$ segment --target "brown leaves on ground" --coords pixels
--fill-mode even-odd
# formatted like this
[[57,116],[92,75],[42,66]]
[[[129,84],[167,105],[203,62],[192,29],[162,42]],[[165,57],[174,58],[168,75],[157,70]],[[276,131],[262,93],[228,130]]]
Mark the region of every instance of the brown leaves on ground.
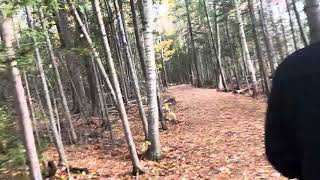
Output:
[[[146,170],[147,174],[139,176],[143,179],[147,178],[174,179],[215,179],[219,180],[230,179],[240,180],[263,179],[285,179],[280,174],[273,170],[266,160],[264,152],[264,144],[263,139],[265,108],[265,99],[255,99],[229,93],[225,93],[210,89],[199,89],[186,85],[171,87],[168,93],[176,97],[177,103],[175,110],[176,116],[180,123],[169,126],[169,130],[161,133],[161,139],[163,156],[163,160],[159,162],[155,162],[142,160],[142,163]],[[89,168],[91,176],[98,177],[98,179],[131,179],[131,164],[126,145],[121,128],[121,124],[119,120],[114,126],[116,141],[116,145],[110,145],[106,135],[93,143],[86,145],[73,145],[66,147],[69,164],[75,167]],[[130,112],[130,121],[136,144],[138,148],[144,144],[141,123],[138,117],[137,109],[133,108]],[[44,154],[47,159],[53,159],[57,160],[57,156],[52,147]],[[90,179],[87,175],[76,176],[79,179]]]

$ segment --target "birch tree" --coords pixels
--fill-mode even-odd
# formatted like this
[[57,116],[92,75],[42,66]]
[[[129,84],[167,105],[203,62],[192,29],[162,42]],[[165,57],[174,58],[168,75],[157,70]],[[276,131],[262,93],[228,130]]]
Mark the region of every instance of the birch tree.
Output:
[[319,1],[317,0],[305,0],[305,10],[307,15],[309,27],[310,29],[310,36],[311,44],[315,43],[320,41],[320,14]]
[[[113,59],[111,55],[111,52],[104,23],[101,11],[100,2],[99,0],[94,0],[95,14],[98,21],[99,26],[101,34],[102,35],[104,48],[106,52],[108,64],[109,65],[111,77],[115,88],[115,94],[117,99],[119,111],[121,118],[124,130],[125,135],[127,142],[132,162],[133,168],[133,174],[136,174],[143,173],[143,169],[138,158],[135,145],[130,128],[130,127],[127,115],[122,97],[121,91],[114,64]],[[81,30],[86,31],[84,27],[83,29]],[[86,34],[88,33],[83,32]]]
[[15,106],[20,118],[19,119],[21,126],[22,135],[27,157],[29,162],[30,170],[32,179],[41,180],[42,176],[38,157],[35,142],[33,131],[32,124],[29,113],[25,93],[23,86],[21,77],[20,72],[17,66],[17,62],[15,60],[15,54],[13,44],[14,31],[12,25],[10,17],[5,17],[4,12],[0,11],[0,34],[3,41],[6,52],[6,57],[10,65],[10,75],[13,83],[14,89],[15,102]]
[[[64,149],[63,143],[61,137],[58,132],[55,119],[51,100],[48,85],[46,79],[44,70],[42,62],[43,61],[41,57],[39,48],[35,47],[35,57],[37,68],[38,68],[45,97],[46,103],[48,110],[50,126],[52,130],[54,138],[55,145],[59,155],[59,159],[60,163],[66,165],[67,162],[65,154]],[[27,20],[29,28],[34,29],[34,24],[32,16],[30,9],[27,6],[26,8]],[[33,36],[32,39],[33,43],[37,42],[35,38]]]
[[[237,19],[239,24],[239,30],[241,42],[245,55],[246,62],[248,66],[248,69],[250,73],[252,86],[253,91],[252,95],[254,98],[257,94],[258,88],[256,75],[256,71],[251,58],[249,51],[245,33],[244,28],[242,17],[239,8],[239,4],[238,0],[234,0]],[[247,88],[252,88],[250,87],[249,87]]]
[[161,159],[161,150],[159,128],[159,115],[157,99],[157,79],[155,59],[154,40],[153,34],[154,28],[154,15],[153,4],[152,0],[143,0],[143,13],[144,15],[142,20],[143,22],[143,34],[144,40],[145,54],[146,60],[145,58],[147,87],[148,107],[148,141],[151,143],[148,149],[148,155],[149,159],[157,161]]

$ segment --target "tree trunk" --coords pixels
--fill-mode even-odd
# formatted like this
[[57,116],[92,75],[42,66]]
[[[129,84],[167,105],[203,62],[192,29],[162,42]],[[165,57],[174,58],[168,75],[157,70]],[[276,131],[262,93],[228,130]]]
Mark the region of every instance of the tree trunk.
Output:
[[112,99],[116,105],[118,104],[114,88],[111,83],[108,76],[100,57],[98,52],[94,45],[94,44],[85,26],[82,21],[78,12],[74,5],[73,5],[71,0],[67,0],[67,2],[76,20],[76,21],[79,25],[85,37],[89,47],[90,48],[99,68],[101,73],[102,73],[104,80],[111,94]]
[[[299,28],[301,38],[305,47],[309,44],[308,43],[307,37],[303,28],[303,26],[301,20],[300,15],[297,8],[296,4],[296,0],[292,0],[293,8],[297,21]],[[320,31],[320,28],[319,29]]]
[[310,34],[311,44],[315,43],[320,41],[320,14],[319,1],[317,0],[305,0],[305,10],[307,15],[309,27],[310,29]]
[[36,141],[38,145],[39,148],[41,144],[40,139],[39,133],[38,130],[38,125],[35,115],[34,108],[31,95],[30,91],[29,84],[26,72],[23,72],[23,76],[25,81],[25,84],[27,95],[28,100],[30,108],[31,117],[33,124],[33,126],[35,131]]
[[[39,48],[35,48],[35,56],[36,62],[40,75],[43,88],[46,102],[48,110],[49,116],[49,121],[53,132],[55,143],[55,145],[59,155],[60,160],[59,158],[61,164],[66,164],[67,162],[65,155],[63,144],[60,136],[58,132],[54,116],[53,109],[50,96],[48,87],[43,66]],[[34,28],[33,21],[30,10],[26,8],[27,15],[27,19],[29,28],[33,29]],[[32,38],[33,43],[37,44],[36,43],[36,39]]]
[[217,21],[216,23],[217,14],[215,11],[215,23],[217,43],[218,49],[217,48],[215,44],[214,37],[215,37],[213,31],[210,17],[208,13],[208,8],[206,4],[205,0],[203,0],[204,9],[206,17],[207,23],[209,29],[210,39],[210,43],[209,43],[211,47],[209,47],[213,50],[209,51],[212,53],[212,58],[215,57],[217,62],[218,67],[220,76],[222,76],[222,84],[224,88],[225,91],[228,91],[228,88],[225,79],[221,63],[221,52],[220,41],[220,37],[218,40],[219,34],[220,33],[216,31],[220,29],[219,28]]
[[59,112],[56,98],[55,94],[52,90],[51,97],[52,95],[53,106],[55,117],[57,121],[56,121],[57,123],[57,127],[60,138],[61,136],[62,138],[61,133],[61,126]]
[[[219,83],[221,83],[224,88],[224,89],[227,93],[228,89],[227,83],[226,81],[225,72],[222,66],[221,44],[220,35],[219,25],[218,20],[218,16],[217,11],[216,4],[214,4],[214,9],[215,15],[214,17],[216,38],[216,55],[218,67],[219,77]],[[215,44],[212,36],[212,42],[214,48],[215,46]],[[209,15],[207,18],[208,22],[210,22]],[[212,30],[210,27],[210,33],[211,35]]]
[[[91,61],[85,61],[85,65],[86,71],[88,82],[88,87],[89,85],[88,91],[90,95],[91,107],[91,115],[95,115],[97,102],[96,97],[96,91],[95,86],[96,88],[95,82],[93,70],[93,68],[90,62]],[[90,56],[90,60],[92,59]]]
[[103,94],[101,84],[101,82],[98,76],[98,70],[95,65],[95,63],[93,59],[91,59],[91,63],[92,65],[95,78],[96,84],[95,82],[98,96],[99,104],[100,109],[102,118],[103,120],[103,124],[104,128],[106,125],[108,129],[110,134],[110,138],[111,142],[114,142],[113,134],[112,129],[112,125],[109,118],[107,108],[108,108],[106,103],[105,103]]
[[161,67],[162,65],[160,73],[162,75],[162,79],[163,85],[164,87],[168,87],[168,78],[167,73],[165,60],[163,47],[162,44],[162,39],[161,34],[159,40],[161,50],[160,51]]
[[290,24],[292,37],[293,38],[294,46],[295,50],[297,51],[298,49],[296,37],[294,29],[294,26],[291,13],[290,5],[288,1],[289,0],[286,0],[287,12],[288,10]]
[[[282,34],[283,42],[285,49],[285,56],[287,56],[289,52],[287,37],[286,29],[283,21],[283,19],[280,15],[280,22]],[[278,7],[278,13],[281,14],[279,6]]]
[[280,39],[281,35],[281,32],[280,34],[278,28],[277,24],[274,21],[273,14],[271,14],[271,18],[270,16],[272,22],[271,25],[273,29],[275,35],[276,43],[276,48],[279,54],[280,60],[277,62],[279,63],[284,60],[285,57],[283,56],[285,56],[283,50],[282,44]]
[[[133,166],[133,172],[134,174],[138,174],[143,171],[142,167],[139,161],[136,150],[135,143],[134,143],[127,115],[122,97],[121,91],[116,72],[112,56],[111,57],[111,52],[107,38],[107,35],[101,12],[100,4],[99,0],[94,0],[94,4],[96,17],[98,21],[103,40],[104,48],[106,52],[108,62],[110,70],[111,77],[115,87],[116,96],[118,104],[119,111],[122,121],[125,135],[129,149]],[[83,31],[85,30],[84,28]],[[86,34],[88,33],[83,33]]]
[[39,12],[41,25],[44,32],[47,45],[51,61],[54,71],[56,78],[63,107],[65,113],[65,117],[68,123],[70,130],[72,141],[73,143],[77,143],[77,136],[73,125],[71,116],[66,97],[61,79],[61,78],[57,63],[57,59],[54,53],[51,41],[48,33],[47,26],[47,22],[45,18],[44,19],[43,11],[41,7],[39,7],[38,10]]
[[145,69],[146,71],[145,64],[143,50],[143,43],[140,38],[140,36],[138,24],[138,19],[136,13],[136,8],[134,4],[134,0],[130,0],[130,4],[131,8],[132,18],[134,29],[135,36],[137,49],[140,61],[140,63],[144,78],[146,78],[146,74]]
[[[81,73],[81,65],[78,60],[74,55],[69,52],[65,53],[65,58],[72,75],[72,79],[74,83],[75,87],[76,94],[78,94],[79,98],[76,98],[75,94],[74,96],[74,105],[73,109],[74,113],[79,113],[81,109],[82,106],[82,110],[86,110],[86,96],[84,88],[83,79]],[[69,26],[68,15],[65,8],[65,1],[63,0],[59,0],[59,4],[58,19],[59,34],[62,44],[63,48],[64,48],[68,51],[69,51],[73,48],[75,48],[74,40]]]
[[[29,114],[28,107],[22,82],[19,70],[17,67],[17,63],[14,59],[15,55],[12,43],[14,35],[13,33],[13,29],[10,18],[4,18],[0,16],[0,34],[3,41],[4,46],[6,50],[7,59],[10,63],[10,73],[13,83],[15,89],[14,96],[15,94],[16,108],[18,113],[20,117],[20,121],[22,133],[23,138],[27,156],[29,162],[32,179],[37,179],[41,180],[42,178],[40,166],[36,148],[32,127],[32,123]],[[1,15],[3,13],[0,11]]]
[[143,0],[144,19],[142,19],[143,23],[143,28],[144,26],[143,33],[146,59],[145,60],[146,66],[147,82],[147,86],[148,108],[149,106],[148,113],[148,139],[151,144],[148,150],[148,155],[149,159],[157,161],[161,159],[161,147],[160,143],[159,124],[159,115],[157,99],[157,84],[156,65],[155,61],[154,40],[153,34],[154,22],[154,13],[153,4],[152,0]]
[[[197,86],[200,87],[202,86],[202,84],[200,76],[200,72],[199,67],[198,60],[196,52],[195,41],[194,42],[193,30],[191,22],[189,6],[190,6],[189,0],[185,0],[185,6],[187,15],[188,29],[192,51],[192,56],[196,71],[197,81]],[[147,14],[143,15],[146,16],[146,15]],[[145,3],[145,0],[144,1]],[[145,10],[145,7],[144,8]]]
[[117,32],[116,32],[113,14],[111,7],[110,2],[105,0],[105,4],[107,13],[108,14],[109,22],[111,33],[111,35],[114,39],[116,55],[119,64],[120,76],[119,74],[120,80],[120,84],[122,88],[124,99],[125,104],[128,104],[129,102],[126,77],[127,77],[126,73],[124,69],[124,64],[123,59],[120,48],[121,47]]
[[250,14],[252,30],[256,49],[257,57],[258,57],[259,65],[260,70],[263,77],[265,90],[266,94],[269,95],[270,91],[270,86],[269,82],[267,69],[266,66],[265,61],[263,58],[260,41],[259,41],[257,32],[256,27],[256,20],[253,7],[252,2],[251,0],[248,0],[248,5]]
[[[266,47],[267,51],[268,62],[270,63],[271,71],[273,73],[274,73],[278,65],[274,47],[272,40],[273,37],[269,30],[269,27],[268,20],[265,16],[265,13],[263,9],[265,8],[263,4],[262,0],[260,0],[260,4],[261,8],[259,11],[260,18],[260,25],[265,42]],[[267,90],[269,88],[268,86]]]
[[228,16],[226,16],[225,19],[225,24],[226,32],[227,42],[231,52],[231,57],[234,64],[231,66],[233,67],[231,67],[234,73],[236,79],[237,87],[235,88],[240,89],[240,84],[242,83],[240,83],[238,67],[240,64],[240,63],[237,59],[235,53],[236,48],[235,47],[231,40],[231,38],[229,30]]
[[[130,75],[131,73],[134,89],[134,90],[138,105],[139,109],[139,114],[142,121],[145,136],[146,140],[148,136],[148,124],[142,100],[141,95],[138,78],[137,75],[135,67],[133,63],[131,54],[129,49],[129,45],[125,34],[126,34],[123,24],[124,24],[124,17],[122,17],[120,12],[117,10],[119,10],[118,6],[117,1],[114,1],[115,5],[115,10],[117,13],[118,24],[120,32],[123,47],[123,51],[129,67]],[[97,9],[97,5],[100,5],[95,3]],[[98,11],[97,15],[99,13]]]
[[43,117],[41,117],[41,119],[44,118],[46,122],[46,127],[48,135],[50,142],[51,143],[53,143],[53,140],[50,130],[48,118],[44,109],[44,107],[42,103],[39,91],[37,86],[36,79],[33,79],[33,81],[34,87],[36,92],[39,105],[39,107],[41,111]]
[[[257,96],[258,87],[256,78],[256,74],[254,66],[250,55],[246,39],[243,22],[239,8],[239,4],[238,0],[234,0],[235,2],[235,6],[237,19],[239,24],[240,37],[242,45],[244,52],[245,57],[248,67],[249,72],[250,72],[252,87],[253,91],[252,96],[255,97]],[[249,87],[248,87],[249,89],[251,88]]]

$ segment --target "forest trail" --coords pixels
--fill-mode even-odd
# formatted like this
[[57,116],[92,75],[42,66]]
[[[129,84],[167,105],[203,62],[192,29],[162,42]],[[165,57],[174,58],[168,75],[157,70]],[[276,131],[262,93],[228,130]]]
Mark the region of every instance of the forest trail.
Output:
[[200,89],[187,85],[171,87],[168,92],[177,98],[176,112],[177,119],[183,122],[169,132],[166,136],[162,136],[164,146],[173,147],[177,147],[174,153],[170,154],[170,159],[176,155],[179,158],[175,160],[181,167],[185,166],[188,172],[184,171],[180,172],[181,176],[192,177],[201,177],[219,179],[281,179],[280,175],[272,169],[266,160],[264,150],[264,140],[263,142],[265,110],[266,110],[265,99],[255,99],[236,94],[219,92],[212,89]]
[[[169,130],[161,133],[161,140],[164,157],[160,163],[143,160],[142,163],[147,171],[142,177],[151,178],[160,177],[160,179],[179,179],[183,178],[190,179],[215,179],[219,180],[228,179],[240,180],[245,179],[282,179],[279,174],[269,165],[265,157],[263,137],[264,129],[264,119],[266,106],[264,98],[256,99],[240,95],[230,93],[218,92],[213,89],[201,89],[195,88],[189,85],[181,85],[168,88],[168,93],[176,98],[177,102],[174,110],[180,123],[169,125]],[[97,173],[99,177],[120,177],[128,179],[131,169],[129,156],[123,157],[123,153],[127,153],[125,142],[117,148],[101,148],[101,141],[98,145],[88,145],[80,147],[67,147],[67,150],[70,163],[79,167],[85,167]],[[143,140],[140,121],[136,120],[131,120],[131,125],[133,130],[137,145],[141,144]],[[132,117],[139,117],[135,115]]]

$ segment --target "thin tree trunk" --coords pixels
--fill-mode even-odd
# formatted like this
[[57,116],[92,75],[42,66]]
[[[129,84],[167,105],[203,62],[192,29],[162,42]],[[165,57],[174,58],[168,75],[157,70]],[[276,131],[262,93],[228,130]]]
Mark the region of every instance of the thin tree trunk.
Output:
[[109,131],[110,139],[113,144],[114,141],[112,127],[112,125],[109,118],[108,114],[107,109],[108,108],[106,103],[105,102],[105,97],[104,97],[102,92],[103,92],[101,85],[101,82],[98,76],[98,70],[95,65],[94,63],[95,63],[93,59],[91,59],[91,63],[93,68],[96,84],[97,93],[98,95],[99,103],[101,114],[103,120],[103,124],[104,128],[106,125]]
[[252,1],[250,0],[248,0],[248,5],[250,14],[252,30],[255,44],[257,56],[258,58],[260,70],[263,77],[265,90],[266,94],[269,95],[270,91],[270,87],[267,70],[266,66],[265,61],[263,58],[261,47],[261,45],[259,41],[257,32],[256,27],[256,20],[253,7],[252,5]]
[[118,104],[114,88],[111,83],[108,76],[100,57],[98,52],[94,45],[94,44],[85,26],[82,21],[78,12],[74,5],[73,5],[71,0],[67,0],[67,2],[73,14],[83,33],[95,59],[99,68],[101,73],[102,73],[104,80],[111,94],[112,100],[114,101],[115,105],[119,105]]
[[38,125],[35,115],[34,108],[31,95],[30,91],[29,84],[26,72],[24,70],[23,75],[25,82],[26,89],[28,101],[29,102],[31,118],[33,123],[33,126],[35,131],[36,141],[38,145],[39,148],[41,145],[41,143],[38,129]]
[[[94,0],[95,13],[98,21],[103,40],[104,47],[106,52],[108,62],[113,83],[114,83],[116,95],[117,100],[121,118],[122,120],[124,131],[132,161],[133,167],[133,172],[134,174],[138,174],[143,171],[142,167],[138,158],[135,145],[130,128],[130,127],[127,115],[122,97],[121,91],[114,65],[113,59],[111,55],[111,52],[107,38],[106,34],[107,35],[101,12],[100,4],[99,0]],[[82,30],[85,31],[85,29]]]
[[[96,95],[95,90],[96,92],[95,86],[96,88],[93,72],[92,73],[93,69],[93,68],[90,62],[91,61],[85,61],[85,65],[86,71],[88,82],[88,87],[89,85],[88,91],[90,95],[91,107],[91,115],[94,115],[96,111],[97,100],[96,99]],[[91,60],[91,57],[90,58]]]
[[42,114],[44,119],[46,120],[46,127],[48,135],[50,142],[51,143],[53,143],[53,140],[50,130],[48,118],[44,109],[44,107],[41,100],[39,91],[37,85],[36,81],[37,80],[33,79],[33,82],[37,96],[38,101],[40,108]]
[[[219,82],[222,83],[222,87],[223,86],[225,91],[227,92],[228,90],[227,82],[226,81],[225,72],[222,66],[222,62],[221,45],[220,34],[220,30],[218,20],[218,16],[217,11],[216,4],[214,4],[214,9],[215,15],[214,20],[215,24],[216,42],[217,43],[216,48],[217,60],[219,75]],[[215,42],[214,44],[213,38],[211,38],[212,40],[213,45],[215,48]],[[207,18],[208,22],[210,22],[209,15]],[[211,27],[210,29],[210,33],[212,31]]]
[[47,45],[51,61],[51,63],[53,66],[54,71],[56,78],[59,91],[63,107],[65,113],[65,117],[68,123],[68,127],[70,130],[72,141],[73,143],[77,143],[77,136],[73,125],[71,116],[69,108],[62,83],[60,74],[57,63],[57,59],[54,53],[52,45],[47,29],[47,23],[45,18],[44,17],[43,12],[41,7],[39,7],[38,10],[39,12],[41,25],[44,32]]
[[291,30],[291,32],[294,44],[294,47],[297,52],[298,49],[297,42],[295,33],[294,28],[294,26],[291,13],[290,5],[288,1],[289,0],[286,0],[286,4],[288,13],[289,15],[289,19]]
[[309,26],[310,30],[310,34],[311,44],[315,43],[320,41],[320,14],[319,1],[317,0],[305,0],[305,9],[307,16]]
[[238,68],[237,68],[240,64],[237,60],[235,53],[235,49],[236,49],[234,45],[231,40],[229,29],[228,16],[226,16],[225,24],[226,32],[227,42],[231,52],[231,56],[232,60],[234,63],[231,68],[232,68],[233,71],[235,76],[237,85],[237,89],[240,89],[240,85],[239,74]]
[[[296,0],[292,0],[293,8],[297,21],[299,28],[301,38],[305,47],[308,45],[308,42],[306,34],[303,28],[303,26],[301,20],[300,15],[297,8],[296,4]],[[318,15],[320,15],[319,13]],[[320,28],[319,29],[320,31]]]
[[[248,66],[248,69],[250,73],[252,86],[253,90],[252,96],[255,97],[257,96],[258,87],[256,78],[256,74],[254,66],[250,55],[248,47],[245,33],[244,29],[243,22],[240,12],[239,8],[239,4],[238,0],[234,0],[235,2],[236,14],[239,25],[240,37],[243,49],[245,54],[245,58]],[[249,87],[248,87],[249,89],[251,88]]]
[[146,74],[145,69],[146,71],[145,64],[143,50],[143,42],[141,41],[140,36],[138,24],[138,19],[136,13],[136,8],[134,4],[134,0],[130,0],[131,11],[132,17],[132,21],[133,23],[135,36],[137,49],[139,57],[140,63],[144,78],[146,78]]
[[[132,60],[131,54],[129,48],[128,42],[126,38],[124,26],[123,27],[124,20],[119,11],[118,5],[116,0],[114,1],[115,9],[116,13],[117,11],[117,16],[120,33],[121,37],[122,37],[123,51],[129,67],[130,74],[131,74],[135,93],[138,105],[140,118],[141,118],[143,126],[145,136],[146,140],[148,136],[148,124],[142,100],[141,95],[138,78],[137,75],[135,67]],[[95,3],[96,7],[96,9],[101,8],[96,6],[100,4]],[[97,16],[99,13],[101,12],[97,12]],[[101,18],[102,20],[102,16],[97,18]],[[102,32],[103,35],[106,32]],[[103,24],[99,25],[102,26]],[[95,0],[97,1],[99,0]]]
[[[35,56],[36,62],[40,75],[43,88],[47,106],[49,115],[49,121],[53,132],[55,143],[55,145],[59,155],[60,160],[59,158],[61,164],[66,164],[67,162],[65,155],[63,144],[58,132],[54,116],[52,105],[49,92],[48,86],[46,81],[44,69],[43,68],[42,59],[40,55],[40,51],[39,48],[35,48]],[[27,7],[26,9],[27,15],[27,19],[29,28],[34,28],[30,10]],[[34,38],[32,38],[32,40],[35,44],[36,43],[36,39]]]
[[52,90],[52,96],[53,104],[54,112],[57,122],[57,127],[60,138],[61,136],[62,138],[61,133],[61,126],[59,112],[58,108],[57,103],[56,97],[54,92]]
[[[283,19],[280,15],[280,22],[282,34],[283,42],[285,49],[285,56],[288,55],[289,52],[288,43],[286,30],[283,20]],[[278,7],[278,13],[281,14],[279,6]]]
[[[38,128],[38,123],[35,116],[34,106],[32,100],[32,98],[29,85],[28,77],[26,72],[24,70],[23,72],[23,78],[25,83],[25,87],[27,95],[27,102],[29,102],[31,118],[33,125],[35,133],[36,138],[36,142],[38,145],[38,147],[41,147],[41,143]],[[17,44],[17,48],[20,49],[20,43],[17,37],[17,35],[15,29],[14,19],[12,17],[12,27],[13,25],[14,38]]]
[[205,0],[203,0],[205,14],[206,14],[207,25],[208,25],[211,43],[210,42],[211,47],[212,51],[211,49],[212,54],[212,58],[215,57],[216,59],[219,70],[220,75],[222,76],[222,80],[223,86],[226,92],[227,91],[228,91],[227,83],[226,83],[222,67],[221,62],[221,52],[220,41],[220,37],[218,40],[219,34],[220,33],[216,31],[220,29],[219,28],[218,25],[216,21],[217,14],[215,11],[215,23],[217,43],[218,49],[217,48],[215,45],[213,29],[212,28],[211,21],[208,12],[208,8],[206,4]]
[[166,66],[164,58],[165,58],[164,56],[164,52],[162,44],[162,39],[161,34],[159,40],[161,50],[160,50],[161,66],[162,66],[161,69],[162,80],[164,87],[168,87],[168,78],[167,73]]
[[113,39],[115,46],[116,56],[118,61],[120,73],[119,77],[120,79],[120,84],[123,92],[124,100],[124,101],[126,105],[130,102],[129,101],[126,78],[127,76],[125,71],[124,70],[124,64],[122,54],[120,48],[121,47],[117,32],[116,32],[113,14],[110,3],[109,1],[104,0],[108,17],[111,34],[111,37],[113,37]]
[[[195,41],[194,42],[193,30],[191,22],[189,6],[190,6],[189,0],[185,0],[185,6],[187,15],[188,29],[192,51],[192,55],[193,61],[195,65],[197,80],[197,86],[200,87],[202,86],[202,84],[200,76],[200,72],[199,67],[198,60],[196,52]],[[143,15],[146,16],[146,15],[147,14]],[[144,8],[145,10],[145,7]]]
[[[9,18],[4,19],[0,16],[0,27],[1,39],[3,40],[4,46],[6,50],[7,59],[10,63],[10,73],[15,89],[14,96],[15,94],[16,108],[18,113],[20,117],[20,121],[22,133],[23,138],[27,156],[29,161],[30,169],[32,179],[41,180],[42,178],[40,166],[35,143],[34,136],[32,128],[32,124],[29,113],[25,93],[22,82],[19,70],[17,67],[17,63],[14,59],[15,55],[12,43],[14,35],[13,32],[13,28]],[[1,15],[3,13],[0,11]]]
[[[67,52],[65,56],[66,62],[67,60],[68,67],[71,72],[73,81],[75,86],[75,90],[79,97],[78,99],[74,94],[74,105],[73,109],[74,113],[77,113],[81,111],[86,111],[87,109],[86,103],[87,105],[86,98],[86,94],[84,88],[83,79],[81,73],[81,64],[80,64],[78,59],[74,55],[69,52]],[[59,28],[59,34],[62,44],[62,45],[65,49],[69,51],[73,48],[75,48],[75,45],[74,40],[72,34],[70,30],[70,27],[68,19],[68,15],[65,8],[65,0],[59,0],[58,22]],[[84,114],[86,113],[84,112],[80,112]]]
[[[262,0],[260,0],[260,4],[261,8],[259,11],[260,18],[260,25],[265,42],[266,47],[267,51],[268,62],[269,62],[271,68],[271,72],[274,73],[278,65],[274,47],[272,40],[272,36],[273,37],[269,30],[269,26],[267,18],[265,17],[265,13],[263,9],[265,8],[263,4]],[[269,87],[265,88],[268,89]]]
[[281,35],[281,33],[279,33],[278,27],[276,23],[274,21],[273,14],[271,14],[272,27],[275,35],[276,43],[277,48],[276,46],[276,48],[279,54],[280,60],[277,62],[279,63],[284,60],[284,55],[285,57],[283,50],[282,44],[280,39]]

